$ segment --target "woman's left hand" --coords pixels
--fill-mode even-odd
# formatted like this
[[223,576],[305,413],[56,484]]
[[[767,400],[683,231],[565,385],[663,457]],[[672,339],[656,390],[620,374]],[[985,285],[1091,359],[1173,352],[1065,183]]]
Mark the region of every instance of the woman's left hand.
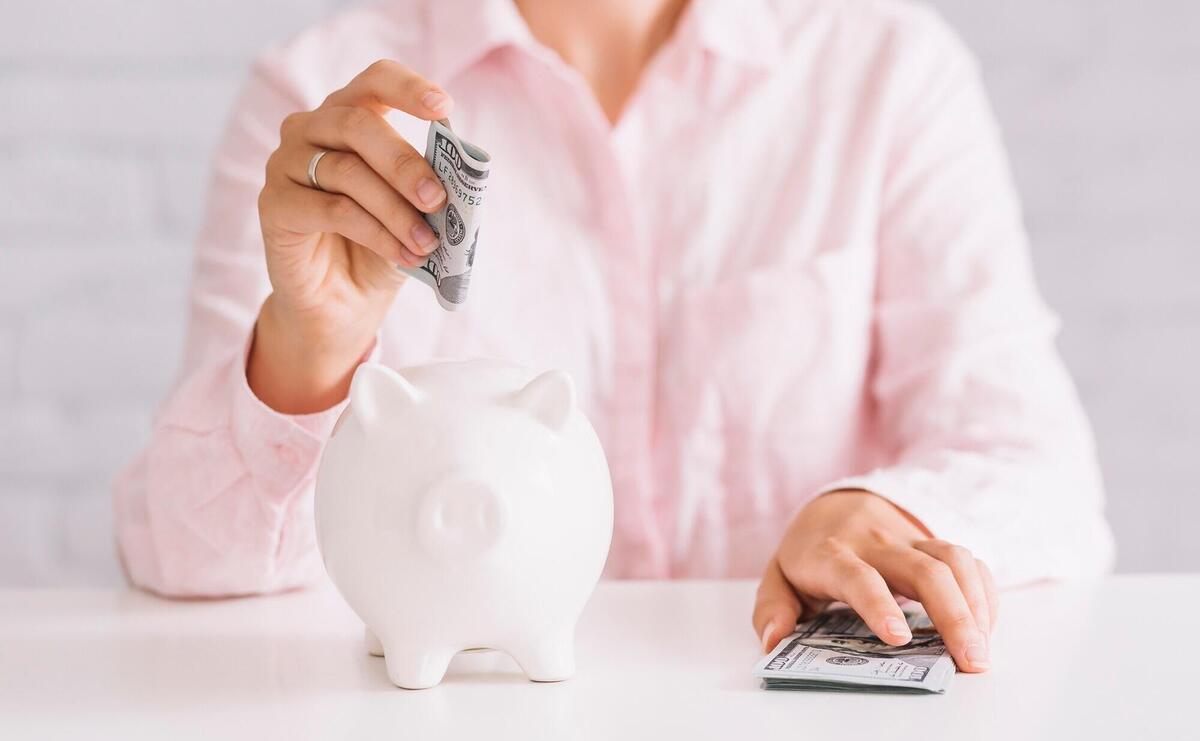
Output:
[[913,638],[894,594],[921,602],[961,671],[978,672],[989,669],[989,638],[999,604],[989,568],[965,548],[932,538],[914,519],[882,497],[866,491],[846,490],[824,494],[806,505],[792,521],[759,586],[752,622],[765,652],[774,648],[780,639],[792,633],[798,618],[815,614],[832,601],[843,601],[856,611],[875,634],[889,645],[903,645]]

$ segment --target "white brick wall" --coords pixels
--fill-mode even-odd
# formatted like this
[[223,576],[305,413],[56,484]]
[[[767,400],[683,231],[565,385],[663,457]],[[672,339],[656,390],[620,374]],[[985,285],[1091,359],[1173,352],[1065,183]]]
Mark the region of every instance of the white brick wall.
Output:
[[[144,440],[150,413],[173,376],[179,352],[191,241],[198,226],[209,154],[247,64],[259,48],[354,0],[37,0],[7,6],[0,28],[0,585],[114,583],[120,578],[112,553],[108,481]],[[1124,570],[1200,570],[1200,546],[1184,525],[1200,520],[1200,292],[1198,187],[1200,112],[1200,5],[1181,0],[1014,0],[1005,3],[935,0],[981,57],[1025,199],[1042,287],[1066,321],[1062,346],[1097,428]]]
[[7,5],[0,26],[0,585],[117,583],[120,578],[112,547],[109,483],[115,471],[132,457],[147,435],[150,414],[170,383],[179,358],[190,248],[201,214],[209,156],[249,62],[263,45],[307,26],[343,4],[334,0],[97,0],[85,3],[42,0]]

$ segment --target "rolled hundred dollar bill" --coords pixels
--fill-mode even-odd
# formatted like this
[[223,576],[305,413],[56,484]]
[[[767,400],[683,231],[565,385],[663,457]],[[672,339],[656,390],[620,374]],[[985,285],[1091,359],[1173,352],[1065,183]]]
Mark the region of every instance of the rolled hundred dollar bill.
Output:
[[457,136],[450,127],[449,120],[432,121],[428,133],[425,157],[441,181],[447,193],[447,202],[441,209],[424,217],[437,236],[438,246],[428,256],[425,263],[415,268],[399,267],[402,271],[429,285],[443,308],[452,311],[460,309],[466,300],[479,234],[480,217],[491,164],[489,155],[483,150]]

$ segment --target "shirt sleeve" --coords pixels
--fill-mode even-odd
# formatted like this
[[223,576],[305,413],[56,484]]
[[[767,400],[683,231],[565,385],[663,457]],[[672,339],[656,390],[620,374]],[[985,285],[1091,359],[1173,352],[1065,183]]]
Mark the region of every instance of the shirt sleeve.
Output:
[[885,441],[885,466],[832,483],[821,491],[856,487],[880,494],[920,520],[934,535],[966,546],[991,566],[1000,584],[1100,574],[1111,567],[1114,546],[1103,513],[1102,487],[1089,425],[1054,343],[1058,322],[1037,293],[1019,207],[1000,138],[973,59],[949,30],[934,17],[904,73],[903,93],[891,102],[899,112],[882,193],[871,388],[876,436]]
[[204,227],[197,244],[189,304],[189,326],[180,380],[157,416],[148,446],[114,483],[115,527],[120,558],[128,578],[137,586],[169,596],[208,596],[246,594],[281,590],[309,583],[321,575],[312,518],[313,481],[322,446],[345,402],[315,415],[291,416],[276,413],[255,397],[246,380],[245,363],[258,311],[269,290],[256,207],[266,160],[278,143],[278,126],[287,113],[309,107],[286,90],[260,61],[239,98],[217,154]]

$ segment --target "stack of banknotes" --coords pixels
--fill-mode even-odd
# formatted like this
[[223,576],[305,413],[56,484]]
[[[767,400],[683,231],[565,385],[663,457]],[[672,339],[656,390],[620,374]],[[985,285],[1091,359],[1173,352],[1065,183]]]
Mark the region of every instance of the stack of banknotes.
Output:
[[438,238],[438,246],[428,256],[425,263],[415,268],[399,268],[431,287],[439,303],[445,310],[458,310],[466,301],[479,235],[479,223],[491,165],[490,157],[485,151],[462,139],[451,129],[449,120],[431,121],[428,133],[425,157],[445,188],[448,197],[445,205],[437,211],[424,217]]
[[848,609],[835,609],[798,624],[794,633],[784,639],[755,666],[754,675],[761,678],[765,689],[813,690],[894,693],[944,693],[955,673],[955,665],[943,642],[924,613],[906,608],[905,614],[913,634],[913,640],[902,646],[890,646],[878,639],[854,612]]

